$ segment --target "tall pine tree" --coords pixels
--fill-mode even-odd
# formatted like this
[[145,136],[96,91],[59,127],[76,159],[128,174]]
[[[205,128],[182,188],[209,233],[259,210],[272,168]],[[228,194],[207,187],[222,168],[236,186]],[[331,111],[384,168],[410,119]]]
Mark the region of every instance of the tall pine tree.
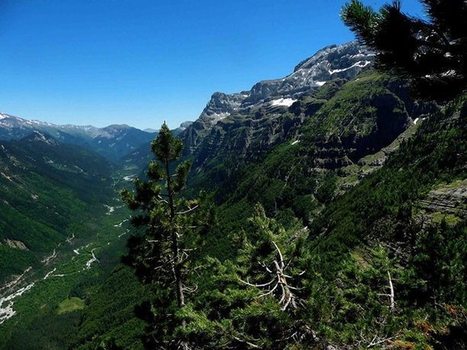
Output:
[[192,252],[196,249],[196,242],[201,234],[206,228],[207,216],[200,213],[200,199],[185,199],[181,194],[185,186],[191,163],[184,161],[175,166],[182,150],[182,141],[173,136],[165,122],[151,146],[156,159],[150,162],[147,173],[147,180],[135,179],[135,192],[127,190],[122,191],[122,197],[128,206],[134,213],[131,219],[131,224],[141,232],[131,237],[128,243],[130,254],[123,260],[134,268],[141,281],[149,286],[154,296],[152,300],[139,307],[139,313],[148,323],[145,341],[147,348],[178,349],[188,349],[190,346],[183,336],[187,324],[183,315],[187,294],[191,289],[189,285]]

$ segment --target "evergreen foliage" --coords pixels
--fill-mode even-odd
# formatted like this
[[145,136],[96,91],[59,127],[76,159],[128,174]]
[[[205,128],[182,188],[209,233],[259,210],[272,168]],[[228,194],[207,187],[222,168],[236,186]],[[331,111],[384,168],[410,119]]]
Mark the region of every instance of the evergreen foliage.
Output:
[[344,21],[357,36],[359,40],[377,52],[377,64],[382,70],[395,72],[413,81],[413,90],[419,96],[426,98],[446,99],[459,94],[467,88],[467,3],[463,0],[422,0],[428,16],[428,20],[413,17],[402,12],[401,1],[395,1],[382,7],[378,12],[358,0],[352,0],[342,9],[342,17]]
[[194,267],[189,265],[200,236],[206,228],[209,218],[199,210],[201,199],[185,199],[180,195],[185,185],[190,166],[190,162],[182,162],[172,171],[172,165],[180,156],[182,149],[182,141],[174,137],[164,122],[157,137],[152,143],[152,151],[157,159],[149,163],[146,181],[135,179],[135,193],[125,190],[121,194],[129,208],[135,212],[131,219],[131,223],[135,228],[143,230],[144,234],[133,236],[128,242],[129,252],[123,262],[135,268],[136,274],[145,284],[149,285],[154,297],[140,306],[138,312],[149,324],[145,343],[148,348],[156,347],[163,348],[188,348],[189,346],[182,334],[187,326],[187,318],[184,314],[187,303],[186,296],[191,289],[188,285],[189,275]]

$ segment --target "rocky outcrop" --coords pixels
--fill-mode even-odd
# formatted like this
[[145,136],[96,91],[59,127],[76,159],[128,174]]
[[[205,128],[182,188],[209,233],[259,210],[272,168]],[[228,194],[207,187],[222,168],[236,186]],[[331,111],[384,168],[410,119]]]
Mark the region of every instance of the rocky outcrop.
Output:
[[219,121],[229,116],[233,113],[237,112],[241,107],[244,100],[249,96],[248,92],[237,93],[231,94],[226,94],[221,92],[217,92],[213,94],[213,95],[200,116],[200,120],[209,124],[215,124]]
[[352,79],[363,69],[371,65],[374,59],[374,54],[370,51],[356,42],[352,42],[341,45],[332,45],[319,50],[316,54],[302,62],[296,66],[293,73],[286,77],[281,79],[263,81],[254,85],[244,102],[244,106],[258,103],[273,98],[286,97],[296,98],[309,91],[320,86],[329,81],[340,78],[348,79]]
[[26,251],[29,250],[25,244],[22,241],[9,239],[5,239],[4,242],[4,244],[11,248],[15,249],[24,250]]
[[460,217],[467,217],[467,180],[454,183],[434,189],[428,193],[425,199],[419,201],[419,206],[426,211],[431,213],[438,212],[445,214],[451,214]]

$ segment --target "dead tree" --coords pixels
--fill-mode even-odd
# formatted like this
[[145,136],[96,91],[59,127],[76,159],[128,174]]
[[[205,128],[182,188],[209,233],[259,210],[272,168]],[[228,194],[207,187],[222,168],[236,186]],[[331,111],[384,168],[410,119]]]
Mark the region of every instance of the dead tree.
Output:
[[[257,297],[260,298],[270,295],[278,295],[279,301],[278,301],[281,306],[282,311],[286,311],[289,306],[293,308],[298,308],[300,302],[294,291],[300,290],[301,289],[290,285],[289,280],[293,279],[294,277],[287,274],[286,272],[292,260],[290,259],[288,263],[285,263],[283,255],[277,244],[273,240],[272,242],[277,254],[276,259],[274,259],[272,265],[268,267],[264,262],[260,264],[271,278],[267,283],[254,284],[240,279],[241,282],[249,286],[264,290],[262,294]],[[302,271],[298,276],[304,275],[305,271]]]
[[389,271],[387,272],[388,278],[388,283],[389,293],[381,293],[377,295],[381,296],[388,297],[390,302],[390,306],[391,312],[394,312],[395,310],[395,295],[394,288],[390,272]]

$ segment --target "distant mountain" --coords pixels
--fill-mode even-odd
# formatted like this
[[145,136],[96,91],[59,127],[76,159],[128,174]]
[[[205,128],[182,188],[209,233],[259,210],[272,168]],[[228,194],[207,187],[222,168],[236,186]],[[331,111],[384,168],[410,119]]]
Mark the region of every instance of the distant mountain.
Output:
[[39,131],[47,133],[57,140],[63,143],[78,145],[94,151],[114,162],[116,162],[128,154],[142,145],[150,142],[154,137],[154,133],[147,132],[125,125],[112,125],[102,128],[98,128],[93,126],[57,125],[39,121],[29,120],[6,114],[0,113],[0,140],[12,140],[19,139],[28,135],[34,131]]
[[125,125],[111,125],[101,129],[101,133],[90,141],[91,148],[100,154],[114,161],[118,161],[123,158],[128,154],[137,149],[143,145],[149,144],[154,137],[156,133],[150,133]]
[[[185,130],[187,128],[194,122],[190,121],[184,121],[186,122],[182,122],[178,128],[172,129],[172,132],[175,134],[179,134]],[[159,129],[147,128],[142,131],[153,133],[158,133]],[[168,126],[172,127],[172,125],[170,125]]]
[[[135,175],[145,168],[152,157],[150,145],[149,142],[143,144],[136,148],[125,156],[121,158],[120,164],[122,165],[126,175]],[[182,137],[184,131],[194,123],[191,121],[187,121],[180,124],[179,128],[172,129],[173,134],[177,136]],[[157,133],[158,129],[154,132]],[[171,127],[171,125],[168,126]]]
[[[289,139],[299,136],[300,127],[348,83],[367,71],[371,71],[375,54],[355,41],[340,45],[331,45],[320,50],[315,54],[299,63],[291,74],[283,78],[258,82],[248,91],[230,94],[218,92],[214,93],[198,119],[192,123],[183,124],[174,132],[184,140],[184,156],[192,160],[194,174],[201,174],[205,181],[226,179],[226,175],[238,167],[241,161],[247,161],[260,157],[277,145]],[[393,123],[384,126],[373,124],[366,126],[385,136],[379,139],[380,143],[358,145],[359,148],[368,148],[363,153],[376,151],[389,144],[421,114],[433,111],[429,106],[419,104],[410,99],[404,83],[395,79],[389,80],[376,76],[363,81],[364,93],[377,95],[364,101],[361,108],[365,108],[365,103],[376,103],[375,108],[378,113],[388,113],[387,106],[400,106],[403,116]],[[133,176],[138,169],[146,165],[151,156],[149,147],[144,145],[125,156],[122,162]],[[352,151],[357,145],[344,145]],[[351,101],[351,96],[345,95],[343,99]],[[230,158],[233,164],[226,167]],[[345,88],[344,93],[348,94],[349,89]],[[373,140],[379,140],[376,135]]]

